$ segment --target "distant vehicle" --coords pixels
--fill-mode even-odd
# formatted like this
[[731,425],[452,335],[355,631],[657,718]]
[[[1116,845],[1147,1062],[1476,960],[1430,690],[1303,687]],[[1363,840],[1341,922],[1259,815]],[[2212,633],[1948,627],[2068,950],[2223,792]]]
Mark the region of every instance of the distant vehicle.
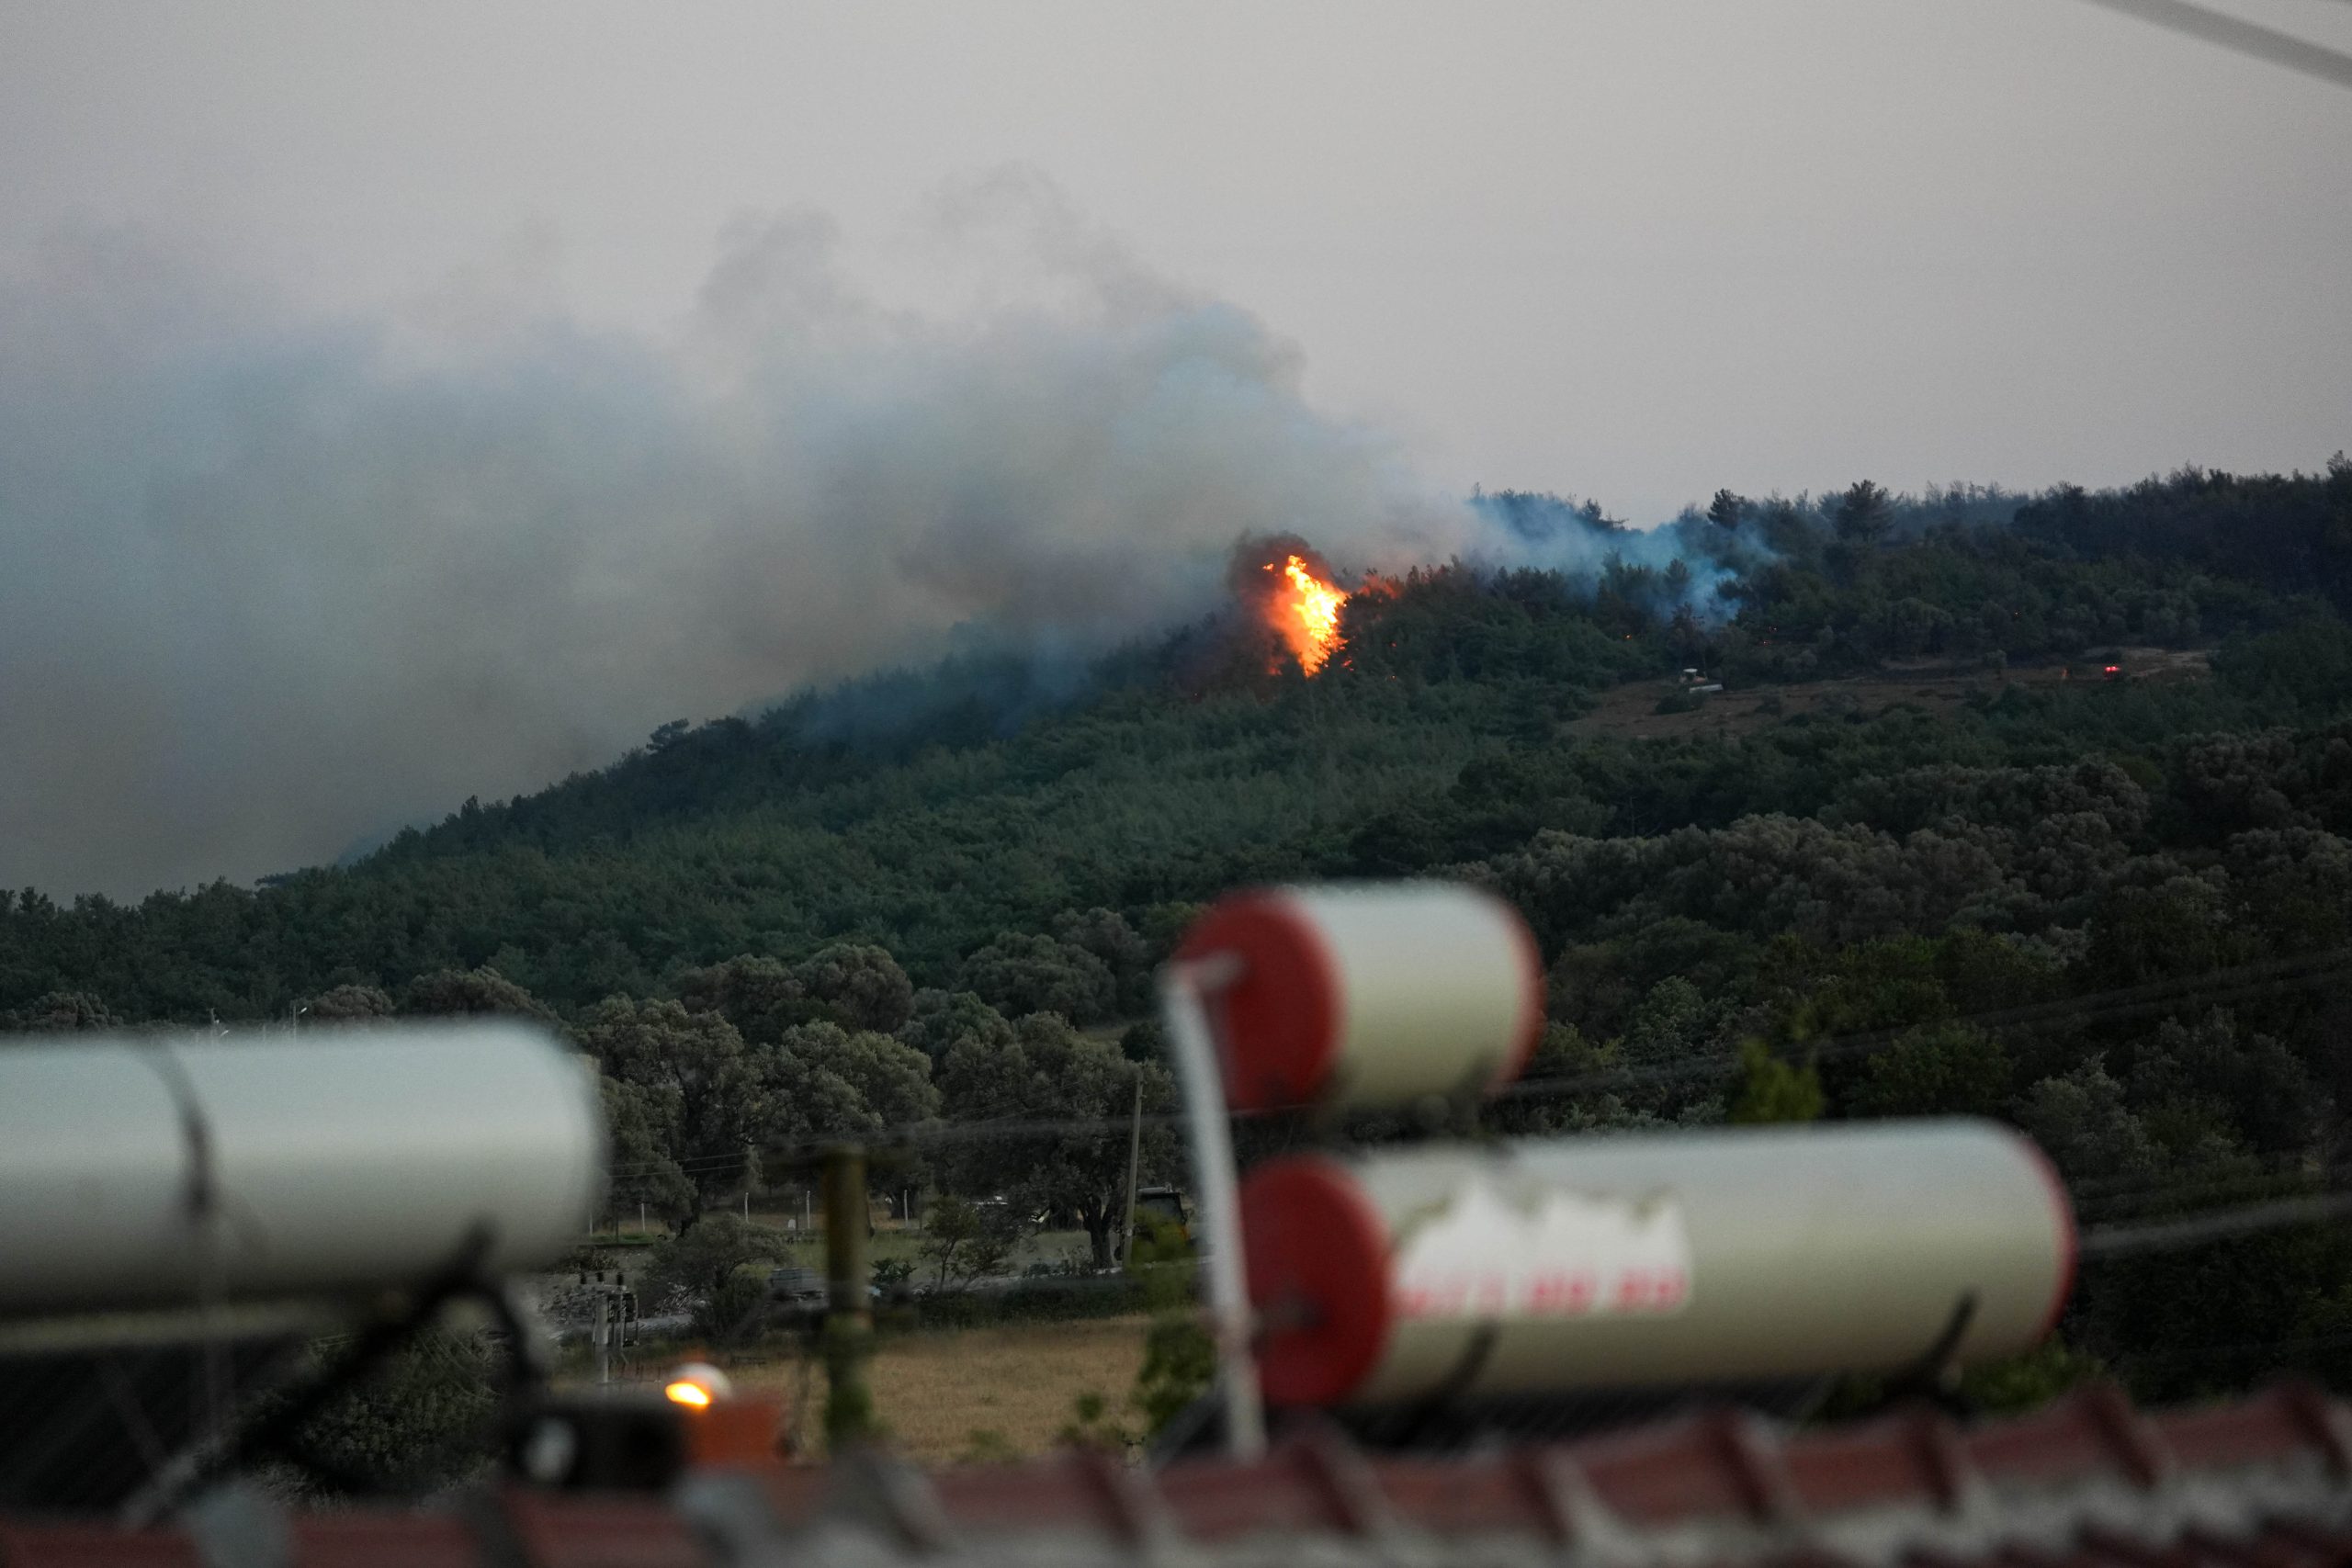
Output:
[[[1172,1186],[1150,1186],[1137,1189],[1136,1210],[1138,1220],[1174,1224],[1189,1239],[1189,1213],[1181,1190]],[[1142,1227],[1138,1223],[1138,1235]]]
[[767,1278],[767,1293],[771,1300],[798,1305],[823,1305],[830,1300],[826,1280],[819,1271],[810,1269],[787,1267],[772,1269]]
[[1017,1219],[1035,1228],[1046,1228],[1055,1223],[1055,1213],[1049,1210],[1040,1210],[1025,1216],[1015,1214],[1010,1197],[1001,1193],[970,1201],[971,1206],[985,1217],[1001,1220]]
[[[774,1269],[768,1274],[767,1292],[771,1301],[797,1306],[828,1306],[831,1300],[830,1285],[821,1271],[805,1268],[786,1267]],[[869,1298],[879,1299],[884,1293],[879,1286],[868,1285]]]

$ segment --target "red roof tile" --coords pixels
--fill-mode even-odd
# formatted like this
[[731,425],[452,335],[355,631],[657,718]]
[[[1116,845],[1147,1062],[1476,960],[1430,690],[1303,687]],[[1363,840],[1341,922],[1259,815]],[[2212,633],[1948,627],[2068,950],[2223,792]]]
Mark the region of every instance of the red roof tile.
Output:
[[292,1521],[293,1568],[478,1568],[486,1559],[475,1533],[458,1518],[420,1515],[337,1513],[299,1516]]
[[83,1524],[34,1526],[0,1521],[0,1563],[8,1568],[202,1568],[193,1541],[175,1532],[123,1532]]
[[514,1488],[503,1495],[504,1517],[526,1561],[536,1568],[699,1568],[709,1560],[691,1527],[677,1512],[649,1497],[548,1495]]
[[[1318,1564],[1394,1560],[1397,1541],[1480,1543],[1480,1562],[1552,1562],[1563,1548],[1589,1548],[1615,1568],[1717,1563],[1747,1568],[1837,1564],[1838,1568],[2301,1568],[2352,1563],[2352,1409],[2312,1391],[2284,1389],[2229,1405],[2146,1416],[2109,1390],[2076,1394],[2034,1416],[1965,1430],[1941,1416],[1912,1413],[1854,1427],[1791,1433],[1730,1412],[1562,1445],[1446,1459],[1364,1454],[1328,1429],[1294,1441],[1257,1463],[1187,1461],[1151,1476],[1093,1456],[932,1473],[871,1458],[829,1469],[767,1466],[701,1473],[669,1500],[505,1491],[489,1507],[463,1515],[354,1510],[288,1517],[293,1568],[419,1568],[492,1562],[543,1568],[680,1568],[720,1560],[718,1541],[774,1548],[784,1557],[820,1561],[824,1530],[860,1535],[864,1561],[956,1561],[964,1549],[1007,1562],[1048,1536],[1108,1562],[1170,1535],[1189,1539],[1207,1563],[1288,1563],[1306,1540]],[[118,1533],[87,1526],[0,1521],[0,1568],[180,1568],[199,1559],[182,1532]]]

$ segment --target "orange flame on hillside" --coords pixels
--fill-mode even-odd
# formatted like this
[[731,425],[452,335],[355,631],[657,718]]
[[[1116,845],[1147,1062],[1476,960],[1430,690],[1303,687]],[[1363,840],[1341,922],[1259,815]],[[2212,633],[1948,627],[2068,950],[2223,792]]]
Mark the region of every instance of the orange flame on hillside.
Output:
[[1340,639],[1340,612],[1350,595],[1333,583],[1317,577],[1301,556],[1293,552],[1279,568],[1271,561],[1263,566],[1267,572],[1280,571],[1284,581],[1277,585],[1271,598],[1274,628],[1295,658],[1306,675],[1314,676],[1324,667]]

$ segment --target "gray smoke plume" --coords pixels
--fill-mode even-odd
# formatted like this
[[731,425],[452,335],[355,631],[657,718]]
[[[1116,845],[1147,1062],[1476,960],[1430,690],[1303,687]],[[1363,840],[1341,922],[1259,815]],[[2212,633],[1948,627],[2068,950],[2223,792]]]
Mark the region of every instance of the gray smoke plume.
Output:
[[1443,558],[1480,525],[1461,503],[1433,499],[1385,442],[1306,405],[1296,355],[1247,313],[1154,277],[1030,179],[1000,175],[955,192],[938,216],[944,244],[1017,262],[1022,286],[944,314],[886,308],[850,285],[827,222],[801,214],[739,225],[677,329],[662,336],[605,333],[541,310],[472,312],[457,340],[397,320],[312,320],[135,235],[64,237],[0,288],[0,884],[125,895],[325,861],[358,836],[604,764],[668,717],[717,716],[798,684],[938,652],[964,625],[1083,645],[1131,637],[1204,606],[1237,536],[1293,530],[1367,564]]

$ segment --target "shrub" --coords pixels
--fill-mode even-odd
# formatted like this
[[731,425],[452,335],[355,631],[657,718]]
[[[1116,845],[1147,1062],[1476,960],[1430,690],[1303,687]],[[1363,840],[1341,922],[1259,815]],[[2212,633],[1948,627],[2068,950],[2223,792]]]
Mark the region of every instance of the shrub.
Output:
[[1678,688],[1661,696],[1652,711],[1658,715],[1673,715],[1698,712],[1704,706],[1704,696],[1690,689]]

